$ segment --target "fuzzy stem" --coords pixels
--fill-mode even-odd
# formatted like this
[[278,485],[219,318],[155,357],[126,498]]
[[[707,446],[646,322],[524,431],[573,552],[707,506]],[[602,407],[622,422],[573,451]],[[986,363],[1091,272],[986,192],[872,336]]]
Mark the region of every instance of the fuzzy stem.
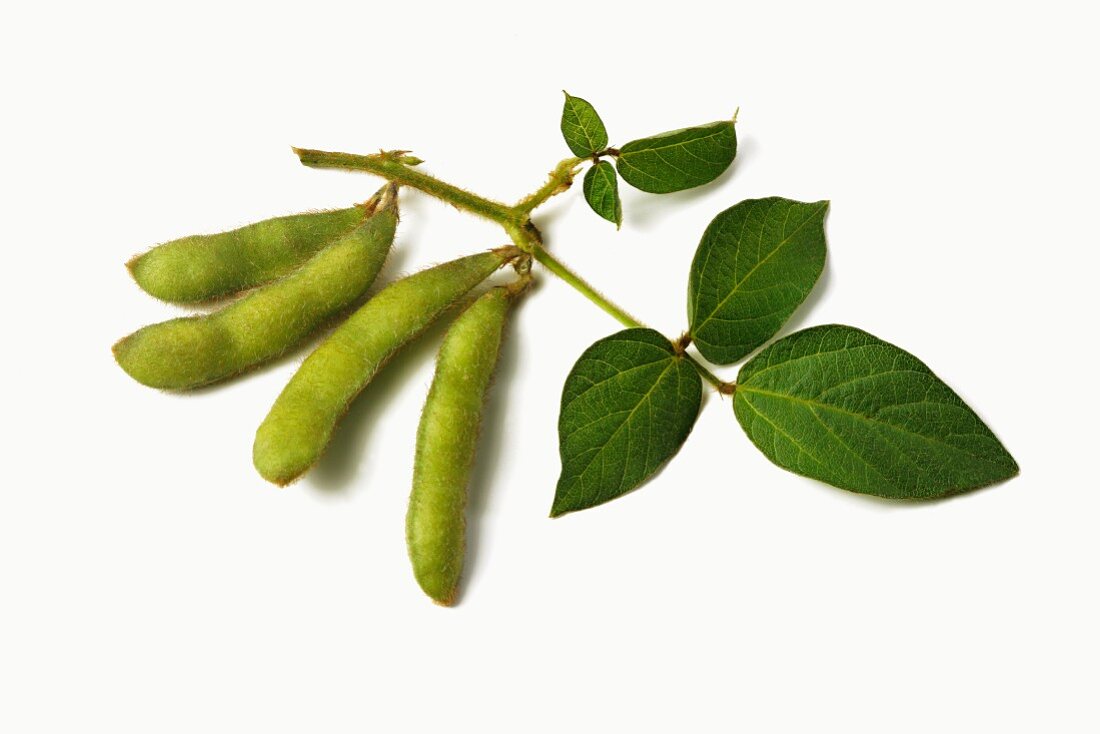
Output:
[[736,384],[725,382],[711,372],[690,354],[684,353],[684,356],[689,360],[699,373],[701,377],[711,384],[720,394],[732,395]]
[[562,280],[568,284],[622,324],[629,328],[645,328],[642,323],[603,296],[583,279],[572,271],[542,247],[535,247],[533,254],[535,259]]
[[402,156],[392,153],[382,153],[368,156],[294,148],[302,163],[307,166],[318,168],[335,168],[366,171],[383,177],[395,183],[412,187],[462,209],[505,225],[514,224],[522,218],[513,207],[484,198],[414,169],[402,162]]
[[[584,280],[540,246],[536,245],[533,250],[534,258],[559,278],[568,284],[622,324],[629,328],[649,328],[602,295]],[[703,378],[723,394],[732,394],[733,384],[726,383],[712,373],[690,354],[680,352],[684,357],[688,359]]]

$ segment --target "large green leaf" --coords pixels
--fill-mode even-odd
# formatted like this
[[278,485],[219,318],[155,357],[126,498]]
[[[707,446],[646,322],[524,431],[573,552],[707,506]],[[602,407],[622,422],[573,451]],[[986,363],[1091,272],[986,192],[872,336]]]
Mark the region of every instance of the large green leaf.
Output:
[[717,215],[705,231],[691,267],[688,291],[689,332],[701,354],[714,364],[729,364],[737,361],[773,337],[812,289],[823,269],[826,252],[824,221],[829,202],[804,203],[773,197],[743,201]]
[[678,450],[694,426],[701,402],[701,378],[685,357],[676,354],[668,340],[654,330],[637,328],[624,330],[594,343],[582,354],[570,373],[564,386],[559,423],[559,436],[562,467],[551,512],[555,516],[605,503],[639,486]]
[[848,326],[828,325],[799,331],[771,345],[741,368],[733,402],[735,415],[752,442],[773,462],[786,469],[851,491],[891,498],[926,499],[982,487],[1017,475],[1017,463],[979,417],[945,384],[914,356],[865,332]]
[[618,191],[617,178],[614,166],[606,161],[601,161],[589,168],[585,176],[583,184],[583,191],[586,200],[594,211],[602,217],[614,223],[619,227],[622,221],[622,211],[621,202]]
[[669,193],[702,185],[714,180],[728,168],[736,155],[736,135],[733,120],[724,120],[700,126],[681,129],[626,143],[619,150],[617,161],[618,172],[631,186],[650,193]]
[[570,150],[577,156],[583,158],[589,157],[607,147],[608,137],[604,124],[592,105],[582,98],[571,96],[566,91],[561,123],[561,131]]

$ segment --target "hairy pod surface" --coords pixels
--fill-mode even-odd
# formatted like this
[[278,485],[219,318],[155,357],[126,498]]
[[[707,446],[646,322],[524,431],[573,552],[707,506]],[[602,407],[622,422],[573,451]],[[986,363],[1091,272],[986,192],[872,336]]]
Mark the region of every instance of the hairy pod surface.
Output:
[[166,389],[188,389],[224,379],[275,357],[305,339],[326,320],[350,306],[365,293],[383,265],[393,241],[397,220],[396,206],[393,200],[366,221],[322,250],[295,271],[210,314],[179,318],[147,326],[116,343],[113,349],[117,362],[135,380],[151,387]]
[[314,464],[327,446],[337,423],[344,415],[352,401],[396,351],[422,331],[450,306],[518,253],[515,247],[506,248],[473,255],[427,269],[390,284],[352,315],[309,355],[279,396],[257,432],[253,450],[254,463],[261,476],[277,485],[285,485],[297,478]]
[[353,229],[369,213],[362,205],[349,208],[277,217],[218,234],[190,236],[161,244],[129,261],[127,266],[139,286],[148,293],[162,300],[179,303],[199,302],[238,292],[271,281],[294,270],[330,242]]
[[473,467],[484,399],[499,355],[501,338],[511,299],[507,288],[494,288],[479,298],[460,315],[449,329],[440,348],[435,372],[418,428],[412,488],[406,522],[407,546],[415,577],[422,590],[438,604],[451,605],[456,595],[465,551],[465,510],[470,477]]

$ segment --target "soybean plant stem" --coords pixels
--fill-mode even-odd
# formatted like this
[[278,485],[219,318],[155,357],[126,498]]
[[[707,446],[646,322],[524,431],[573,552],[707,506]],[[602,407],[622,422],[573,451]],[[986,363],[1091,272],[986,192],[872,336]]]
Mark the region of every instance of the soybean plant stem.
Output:
[[[545,267],[611,316],[628,328],[648,328],[641,322],[607,299],[579,276],[539,245],[535,245],[533,251],[534,258]],[[683,353],[703,378],[722,393],[727,394],[732,393],[732,385],[723,381],[712,373],[690,354]]]
[[643,324],[615,304],[608,300],[583,279],[554,257],[546,250],[540,246],[535,246],[533,253],[535,259],[558,277],[614,318],[623,325],[629,328],[644,328]]
[[402,152],[385,152],[373,155],[361,155],[294,148],[302,163],[307,166],[318,168],[334,168],[366,171],[385,178],[395,183],[412,187],[449,203],[457,207],[505,225],[514,225],[523,218],[515,208],[487,199],[418,171],[406,164]]

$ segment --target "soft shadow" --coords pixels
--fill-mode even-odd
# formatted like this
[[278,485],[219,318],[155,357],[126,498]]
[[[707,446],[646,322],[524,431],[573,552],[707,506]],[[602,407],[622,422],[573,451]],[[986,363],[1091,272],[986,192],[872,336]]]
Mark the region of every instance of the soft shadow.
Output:
[[848,501],[866,507],[871,507],[884,512],[913,512],[925,507],[933,507],[975,496],[997,488],[1014,478],[1014,477],[985,486],[956,492],[944,496],[924,499],[899,499],[883,497],[838,489],[821,482],[810,479],[812,483],[817,485],[823,490],[834,494],[838,493]]
[[455,313],[450,313],[439,319],[413,342],[402,349],[382,368],[361,394],[354,399],[348,411],[338,424],[325,452],[308,476],[308,485],[318,491],[331,494],[347,491],[366,457],[369,438],[410,378],[425,361],[432,359],[442,336]]
[[744,140],[739,140],[737,154],[731,165],[715,180],[707,184],[682,191],[666,194],[646,194],[641,192],[636,196],[631,196],[629,203],[624,201],[624,221],[631,226],[643,231],[652,228],[666,213],[714,194],[715,190],[725,185],[746,163],[746,158],[751,161],[756,154],[756,145],[752,137]]
[[[445,314],[417,338],[397,353],[353,402],[348,411],[339,423],[325,452],[308,474],[307,484],[322,493],[334,493],[346,490],[362,462],[366,450],[367,436],[396,397],[409,373],[431,356],[451,317]],[[395,243],[374,284],[355,306],[356,309],[371,299],[377,292],[404,276],[411,248],[409,244],[417,238],[417,231],[410,232],[404,224],[406,215],[421,204],[415,196],[410,204],[402,199],[402,223],[399,227]]]
[[[369,436],[413,373],[428,360],[433,359],[444,334],[453,320],[468,304],[485,291],[484,286],[461,300],[439,318],[411,343],[401,349],[384,365],[359,396],[354,399],[348,411],[338,424],[324,454],[308,474],[310,487],[325,493],[345,492],[359,472],[368,451]],[[490,287],[510,279],[510,271],[506,269],[503,278],[495,276],[487,281],[485,286]],[[410,448],[415,437],[410,436]]]
[[410,252],[410,246],[401,246],[403,238],[399,238],[395,243],[374,282],[365,294],[359,300],[353,308],[357,308],[369,300],[380,290],[406,274],[405,270]]
[[[548,228],[552,226],[560,219],[565,216],[578,198],[574,196],[565,197],[552,199],[543,206],[538,209],[537,217],[533,217],[533,221],[545,237]],[[580,184],[574,184],[574,187],[579,188]]]

